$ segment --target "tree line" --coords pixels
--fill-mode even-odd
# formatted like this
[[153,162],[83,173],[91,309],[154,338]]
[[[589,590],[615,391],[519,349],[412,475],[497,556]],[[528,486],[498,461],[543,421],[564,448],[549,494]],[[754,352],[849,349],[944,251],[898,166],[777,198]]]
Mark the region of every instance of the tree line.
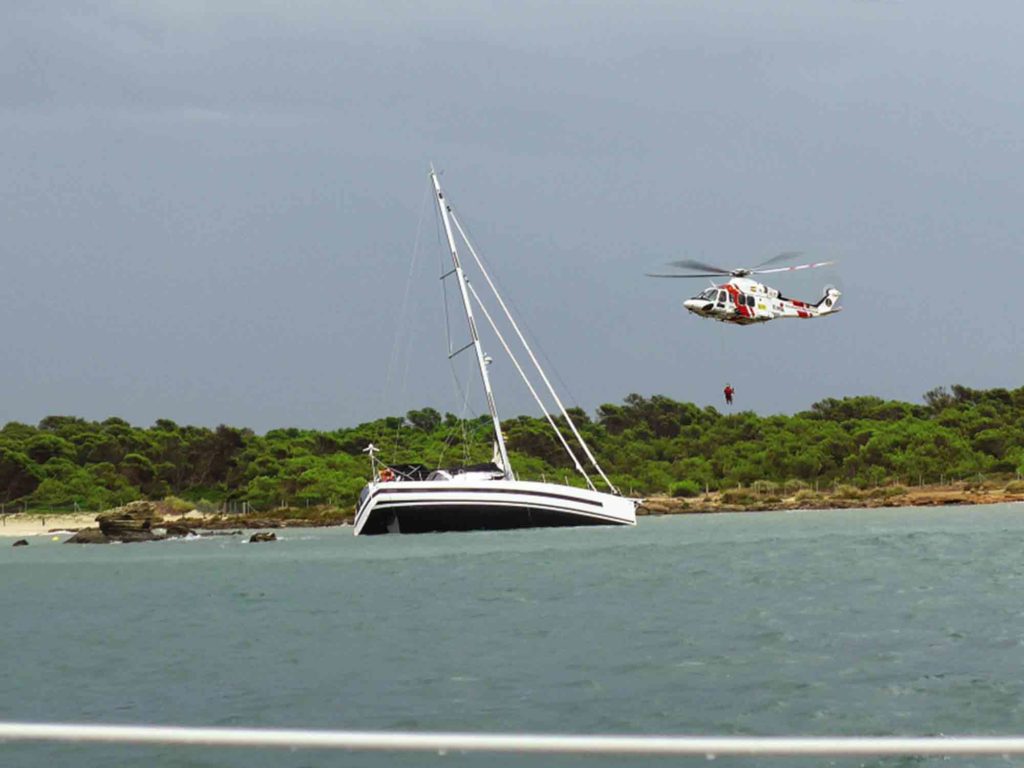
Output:
[[[918,404],[862,396],[823,400],[794,415],[759,416],[752,412],[726,413],[661,396],[628,395],[621,404],[602,404],[593,416],[574,408],[571,415],[612,481],[625,492],[655,496],[679,487],[722,489],[759,481],[851,484],[862,487],[893,482],[909,484],[938,482],[975,475],[1018,475],[1024,471],[1024,388],[979,390],[956,385],[929,390]],[[169,496],[216,505],[245,501],[254,509],[315,504],[351,507],[370,474],[365,447],[374,442],[385,462],[453,466],[489,461],[492,454],[489,417],[463,420],[428,408],[337,430],[278,429],[259,435],[245,428],[181,426],[164,418],[143,429],[116,417],[97,422],[70,416],[49,416],[34,426],[11,421],[0,430],[0,501],[5,507],[102,509],[140,498],[161,499]],[[511,460],[520,478],[581,484],[570,461],[544,419],[522,416],[502,422]]]

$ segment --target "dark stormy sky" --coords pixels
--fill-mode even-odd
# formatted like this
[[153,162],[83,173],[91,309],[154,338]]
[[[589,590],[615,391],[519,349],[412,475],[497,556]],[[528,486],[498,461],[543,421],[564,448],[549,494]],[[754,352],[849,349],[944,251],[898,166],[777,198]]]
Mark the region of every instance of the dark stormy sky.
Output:
[[[429,162],[444,170],[443,183],[505,290],[568,388],[569,400],[589,410],[634,392],[718,405],[726,380],[737,388],[737,406],[765,413],[798,411],[822,398],[861,393],[913,400],[935,385],[1020,386],[1024,367],[1016,333],[1021,322],[1024,80],[1019,3],[709,0],[705,2],[232,2],[7,1],[0,12],[0,357],[0,421],[36,422],[45,415],[120,416],[143,426],[165,416],[181,423],[334,428],[422,406],[459,411],[445,348],[438,276],[437,230],[426,194]],[[665,261],[687,257],[735,266],[755,263],[785,249],[841,260],[839,266],[775,281],[789,295],[816,300],[826,282],[843,289],[845,312],[833,318],[738,329],[688,316],[680,303],[705,283],[644,278]],[[494,342],[488,342],[500,411],[506,416],[536,411]],[[464,384],[471,359],[454,360]]]

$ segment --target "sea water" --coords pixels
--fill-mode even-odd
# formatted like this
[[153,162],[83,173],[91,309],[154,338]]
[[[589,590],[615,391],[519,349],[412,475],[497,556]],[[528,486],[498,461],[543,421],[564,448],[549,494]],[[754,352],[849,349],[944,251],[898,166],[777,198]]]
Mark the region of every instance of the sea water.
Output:
[[[855,735],[1024,734],[1024,505],[997,506],[701,515],[641,519],[637,528],[586,528],[354,538],[350,528],[284,530],[276,543],[250,544],[241,536],[127,545],[66,546],[37,536],[27,548],[0,547],[0,720],[313,728],[662,734]],[[0,744],[0,766],[413,766],[578,766],[704,764],[702,759],[395,754],[92,745]],[[902,765],[907,760],[719,759],[717,765]],[[945,761],[957,765],[1007,763],[978,758]]]

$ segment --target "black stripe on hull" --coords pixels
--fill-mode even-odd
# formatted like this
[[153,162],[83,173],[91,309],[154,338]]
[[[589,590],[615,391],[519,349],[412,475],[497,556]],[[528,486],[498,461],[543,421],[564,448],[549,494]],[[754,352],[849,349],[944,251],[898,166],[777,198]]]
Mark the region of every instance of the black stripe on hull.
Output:
[[607,518],[603,519],[574,512],[555,511],[536,507],[490,505],[410,505],[385,505],[374,508],[361,531],[361,535],[374,535],[392,532],[408,533],[459,532],[482,530],[501,530],[548,527],[572,527],[616,524],[623,525],[627,523]]

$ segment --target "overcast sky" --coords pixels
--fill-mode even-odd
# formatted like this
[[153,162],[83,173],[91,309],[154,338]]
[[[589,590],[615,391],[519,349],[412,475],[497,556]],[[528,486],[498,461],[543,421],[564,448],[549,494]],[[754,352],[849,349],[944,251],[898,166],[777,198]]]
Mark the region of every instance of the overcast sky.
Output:
[[[1024,368],[1020,347],[1024,179],[1022,7],[1014,2],[789,0],[547,3],[149,0],[7,0],[0,11],[0,357],[0,421],[36,422],[49,413],[214,425],[340,427],[424,406],[460,410],[446,356],[434,214],[425,195],[429,162],[444,170],[442,182],[502,286],[578,404],[589,411],[634,392],[718,405],[725,381],[734,384],[737,408],[791,413],[825,397],[865,394],[913,400],[937,384],[1020,387]],[[707,283],[644,278],[665,261],[689,257],[731,266],[751,265],[785,249],[841,260],[839,266],[774,281],[787,295],[816,300],[827,282],[842,288],[845,312],[826,319],[734,328],[686,314],[681,302]],[[537,411],[490,340],[497,401],[504,417]],[[465,354],[454,361],[464,382],[472,386]]]

